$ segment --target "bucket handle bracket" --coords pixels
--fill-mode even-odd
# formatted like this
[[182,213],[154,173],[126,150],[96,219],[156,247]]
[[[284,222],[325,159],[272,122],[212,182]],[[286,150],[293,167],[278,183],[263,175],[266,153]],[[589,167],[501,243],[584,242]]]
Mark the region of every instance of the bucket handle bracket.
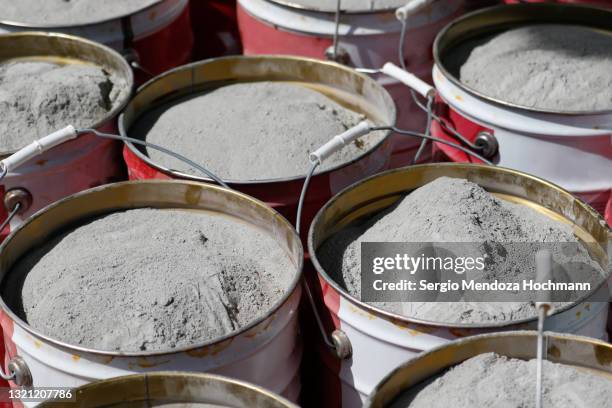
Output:
[[329,336],[324,326],[320,316],[309,285],[305,278],[303,280],[303,285],[306,293],[322,337],[326,345],[333,351],[337,358],[342,360],[350,358],[352,354],[352,346],[350,341],[345,332],[339,329],[335,329]]
[[7,366],[9,374],[5,374],[1,369],[0,372],[0,377],[7,381],[13,381],[16,385],[24,387],[32,386],[33,382],[31,372],[25,361],[22,357],[16,356],[9,361]]

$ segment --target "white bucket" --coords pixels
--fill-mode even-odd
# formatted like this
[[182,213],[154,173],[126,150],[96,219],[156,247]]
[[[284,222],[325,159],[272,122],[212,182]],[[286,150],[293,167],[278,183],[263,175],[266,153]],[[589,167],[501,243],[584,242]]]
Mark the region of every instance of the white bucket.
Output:
[[[553,24],[580,25],[612,33],[612,11],[590,7],[555,4],[524,4],[493,7],[468,14],[449,24],[436,38],[433,51],[436,62],[433,72],[433,79],[439,98],[437,109],[439,116],[451,123],[465,138],[472,141],[483,132],[493,136],[497,141],[499,154],[493,159],[496,164],[536,175],[584,197],[600,195],[605,196],[612,188],[612,111],[578,112],[566,112],[532,108],[486,96],[460,82],[456,60],[465,56],[463,52],[456,54],[462,45],[477,41],[489,34],[498,32],[500,27],[509,28],[533,24]],[[453,161],[473,161],[452,147],[437,145]],[[434,126],[433,135],[449,140],[454,138],[438,126]],[[605,198],[599,206],[601,211],[606,204]]]
[[[447,324],[421,321],[390,313],[364,303],[350,295],[330,277],[318,261],[316,250],[332,233],[361,217],[374,214],[391,205],[404,194],[440,177],[465,178],[491,191],[509,195],[525,205],[532,205],[546,208],[582,230],[605,252],[612,248],[612,231],[597,212],[560,188],[535,177],[516,171],[497,167],[466,164],[445,163],[413,166],[385,172],[355,184],[338,194],[320,210],[312,224],[309,234],[308,248],[321,285],[320,313],[329,321],[328,331],[341,330],[347,338],[339,343],[353,351],[348,358],[340,360],[327,350],[322,350],[325,381],[336,384],[335,392],[343,407],[359,407],[379,381],[400,364],[425,351],[455,339],[481,333],[536,328],[536,319],[486,324]],[[609,288],[605,283],[586,299],[554,314],[546,322],[546,330],[584,335],[605,340],[608,311],[608,303],[600,300],[609,298]]]
[[265,316],[236,332],[219,339],[171,352],[144,352],[128,353],[100,351],[67,344],[39,333],[18,317],[2,301],[0,315],[7,361],[21,358],[31,375],[30,385],[37,387],[77,387],[90,382],[130,374],[165,370],[215,373],[251,382],[296,401],[301,390],[299,371],[302,347],[298,335],[297,311],[301,294],[300,278],[303,259],[303,250],[296,232],[284,218],[261,202],[243,194],[204,183],[181,181],[144,181],[112,184],[85,191],[55,203],[31,217],[8,238],[0,249],[0,275],[5,276],[17,260],[33,246],[40,244],[66,225],[101,214],[123,209],[147,207],[188,209],[216,213],[220,216],[234,216],[262,229],[274,237],[286,251],[297,271],[292,283],[282,298]]

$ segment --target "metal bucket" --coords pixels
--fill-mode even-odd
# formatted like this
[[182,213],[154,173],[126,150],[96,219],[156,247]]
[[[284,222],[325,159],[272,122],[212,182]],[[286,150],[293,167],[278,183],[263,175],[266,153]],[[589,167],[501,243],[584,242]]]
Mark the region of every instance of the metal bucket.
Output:
[[[438,94],[437,113],[469,140],[474,141],[478,137],[493,136],[499,145],[499,153],[495,158],[496,164],[524,171],[551,181],[582,197],[603,213],[612,191],[612,111],[586,112],[567,112],[540,110],[510,103],[485,96],[462,84],[458,78],[459,64],[450,62],[462,55],[452,55],[462,48],[457,46],[503,29],[529,24],[548,23],[582,25],[612,32],[612,11],[589,7],[554,4],[525,4],[493,7],[468,14],[448,25],[437,37],[434,46],[434,56],[436,63],[433,72],[433,78]],[[466,154],[446,145],[436,144],[436,148],[453,162],[470,162],[476,160]],[[453,136],[435,122],[431,133],[438,137],[456,142]]]
[[[335,9],[307,9],[292,5],[292,1],[276,0],[238,0],[238,21],[245,55],[272,54],[294,55],[322,59],[326,59],[326,50],[332,45],[335,28]],[[376,10],[353,10],[342,13],[339,28],[339,51],[345,63],[351,66],[365,68],[380,68],[387,62],[397,62],[401,27],[394,14],[394,9]],[[431,80],[432,56],[429,48],[440,29],[463,12],[463,0],[439,0],[407,19],[407,32],[404,52],[408,69],[424,80]],[[391,94],[398,108],[397,125],[402,128],[422,131],[425,127],[426,117],[423,111],[413,103],[409,88],[398,81],[380,74],[377,79]],[[407,165],[416,152],[421,140],[394,135],[392,139],[393,146],[392,167]]]
[[283,217],[259,201],[243,194],[209,184],[185,181],[169,181],[152,180],[110,184],[79,193],[50,205],[27,220],[0,246],[0,280],[10,273],[12,265],[30,249],[41,244],[68,225],[114,211],[136,208],[171,208],[205,212],[219,216],[231,216],[255,226],[272,236],[287,253],[296,269],[295,276],[287,291],[266,315],[237,331],[220,338],[169,352],[139,352],[129,353],[101,351],[67,344],[49,337],[35,330],[13,313],[2,299],[0,315],[7,361],[21,360],[29,369],[31,377],[30,385],[37,387],[75,387],[94,381],[129,374],[165,370],[217,373],[254,383],[293,400],[297,400],[300,390],[299,367],[302,347],[298,335],[297,309],[301,294],[300,282],[303,258],[302,245],[295,231]]
[[[511,358],[527,360],[536,359],[537,333],[530,331],[517,331],[517,332],[486,334],[455,341],[422,354],[399,367],[389,374],[377,385],[364,404],[364,408],[375,408],[392,407],[395,400],[402,394],[402,406],[407,406],[410,398],[417,390],[419,383],[440,377],[451,367],[480,354],[493,352]],[[552,333],[546,333],[546,347],[545,356],[546,360],[575,367],[581,369],[588,369],[589,373],[608,379],[612,378],[612,344],[585,337]]]
[[118,16],[110,20],[106,20],[83,24],[76,22],[68,26],[46,25],[34,25],[21,22],[5,21],[0,21],[0,33],[6,33],[37,30],[50,31],[80,36],[107,45],[139,63],[145,70],[155,75],[190,61],[193,44],[193,35],[190,27],[189,0],[158,0],[156,3],[127,15]]
[[216,375],[178,372],[152,372],[154,373],[125,376],[97,382],[82,386],[74,390],[74,400],[70,401],[53,400],[37,405],[41,408],[94,408],[148,406],[163,407],[167,405],[175,407],[180,406],[198,407],[257,408],[297,408],[297,406],[285,399],[260,387],[244,382]]
[[[440,177],[464,178],[507,200],[532,207],[546,216],[573,224],[576,232],[587,241],[592,241],[605,254],[612,246],[612,231],[597,212],[564,190],[541,179],[510,169],[469,164],[444,163],[440,164],[419,165],[385,172],[355,184],[337,195],[320,210],[309,229],[308,249],[320,282],[323,305],[319,310],[326,310],[331,330],[340,329],[346,336],[343,347],[352,347],[352,354],[349,359],[339,360],[328,351],[321,351],[328,377],[336,376],[343,407],[357,406],[389,371],[423,351],[444,344],[450,340],[485,332],[525,329],[533,329],[537,323],[535,318],[518,321],[486,324],[451,324],[418,320],[391,313],[364,303],[350,295],[328,275],[317,259],[317,249],[329,236],[353,222],[372,215],[390,206],[407,193]],[[547,330],[579,334],[606,339],[608,303],[591,301],[609,295],[606,283],[585,301],[560,310],[547,320]]]
[[[159,104],[186,94],[230,84],[258,81],[290,81],[313,89],[331,97],[340,104],[365,115],[374,123],[391,124],[395,122],[395,107],[389,94],[373,80],[339,64],[294,57],[262,56],[258,57],[227,57],[203,61],[181,67],[161,75],[142,86],[119,118],[119,129],[122,135],[130,136],[130,127],[144,112]],[[357,180],[387,168],[389,153],[389,144],[385,139],[350,162],[319,173],[311,181],[311,187],[305,201],[303,220],[305,226],[320,207],[334,194]],[[291,220],[295,218],[297,203],[307,170],[305,167],[303,176],[290,177],[282,179],[247,181],[239,180],[226,180],[231,187],[264,201]],[[171,170],[154,162],[131,143],[127,143],[124,152],[130,179],[177,178],[204,181],[211,181],[199,175],[186,174]]]
[[[1,182],[0,189],[3,200],[10,211],[17,200],[24,204],[17,217],[12,220],[11,228],[15,227],[25,218],[54,201],[79,191],[110,182],[125,179],[125,168],[121,159],[121,143],[97,138],[92,135],[86,135],[56,147],[8,174]],[[112,110],[99,123],[91,123],[88,127],[111,132],[116,132],[115,117],[128,101],[133,85],[132,71],[126,61],[116,52],[104,46],[81,38],[60,34],[29,32],[12,34],[0,35],[0,62],[16,59],[44,59],[51,62],[80,64],[85,63],[96,65],[124,80],[126,84],[127,91]],[[0,152],[0,160],[11,155],[14,151]],[[2,209],[1,222],[6,219],[6,209]],[[2,231],[2,239],[7,235],[9,231]]]

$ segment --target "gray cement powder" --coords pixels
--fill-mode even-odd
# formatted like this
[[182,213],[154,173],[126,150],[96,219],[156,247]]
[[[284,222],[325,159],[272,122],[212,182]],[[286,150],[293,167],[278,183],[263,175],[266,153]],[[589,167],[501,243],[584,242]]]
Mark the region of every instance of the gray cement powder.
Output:
[[[395,408],[485,408],[494,407],[517,408],[531,408],[535,406],[536,360],[527,361],[505,357],[492,353],[485,353],[472,358],[454,367],[420,391],[411,403],[401,403],[401,399],[391,406]],[[612,399],[612,385],[610,379],[599,376],[580,368],[545,361],[543,372],[543,407],[560,408],[601,408],[610,406]]]
[[[144,114],[130,129],[130,136],[141,138],[153,143],[170,147],[174,150],[205,166],[219,176],[229,180],[258,180],[300,176],[305,174],[309,167],[308,154],[318,148],[334,136],[359,123],[364,116],[344,108],[319,92],[300,86],[286,83],[264,82],[236,84],[222,87],[207,93],[192,95],[154,109]],[[328,158],[321,167],[319,171],[350,161],[370,148],[383,137],[379,131],[364,137]],[[177,160],[150,148],[148,155],[155,162],[169,168],[196,175],[202,175],[199,171]]]
[[128,90],[124,81],[111,76],[98,67],[81,64],[58,65],[46,62],[8,62],[0,65],[0,132],[0,151],[6,152],[18,149],[33,141],[70,124],[79,127],[90,127],[104,118],[117,102]]
[[103,216],[62,234],[28,254],[16,264],[3,288],[3,298],[31,326],[45,334],[68,343],[103,350],[130,352],[146,350],[169,350],[201,343],[230,333],[265,315],[287,290],[296,270],[285,251],[267,234],[237,219],[177,210],[136,209]]
[[[504,263],[492,268],[492,272],[484,275],[477,271],[465,273],[464,278],[482,282],[512,282],[535,278],[534,266],[524,267],[525,259],[535,254],[523,252],[530,247],[507,244],[520,242],[543,242],[552,243],[554,260],[564,262],[583,262],[592,268],[586,268],[584,279],[594,285],[600,283],[603,275],[601,268],[592,261],[585,250],[580,245],[581,253],[569,255],[565,253],[562,242],[578,242],[569,226],[557,222],[525,206],[518,205],[496,198],[477,185],[466,180],[442,177],[412,192],[390,208],[361,224],[344,229],[327,240],[318,250],[318,257],[324,269],[352,295],[361,299],[361,242],[437,242],[488,243],[493,246],[493,250],[507,252]],[[535,306],[530,302],[437,302],[409,301],[403,302],[374,303],[374,305],[395,313],[423,320],[452,323],[478,323],[500,321],[510,321],[536,316]],[[474,256],[481,256],[485,252],[493,258],[497,256],[484,246],[476,250]]]
[[121,17],[141,10],[161,0],[0,0],[0,20],[33,25],[45,25],[66,26],[83,25]]
[[595,111],[612,109],[612,35],[584,27],[563,25],[534,25],[507,31],[495,37],[482,46],[476,47],[460,70],[460,78],[463,83],[485,95],[524,106],[541,109],[565,111]]

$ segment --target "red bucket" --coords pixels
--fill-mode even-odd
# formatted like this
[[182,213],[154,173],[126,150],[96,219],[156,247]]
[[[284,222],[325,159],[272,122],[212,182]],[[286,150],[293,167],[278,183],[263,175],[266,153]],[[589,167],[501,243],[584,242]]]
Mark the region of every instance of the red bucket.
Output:
[[[55,147],[9,172],[1,182],[2,194],[2,201],[6,202],[10,192],[12,203],[19,202],[23,204],[20,211],[11,222],[11,226],[16,226],[22,220],[51,203],[72,194],[95,186],[125,179],[125,167],[121,159],[121,142],[98,138],[92,135],[85,135]],[[116,116],[129,100],[133,83],[132,71],[124,58],[114,51],[102,45],[76,37],[49,33],[15,33],[0,36],[0,47],[7,52],[1,59],[38,59],[43,56],[50,61],[84,63],[96,65],[124,80],[125,89],[120,99],[101,121],[87,125],[105,132],[116,132]],[[6,220],[7,210],[2,202],[3,211],[0,215],[0,222]],[[0,153],[0,158],[5,158],[15,151]],[[2,231],[3,238],[11,228]],[[10,204],[9,212],[14,208],[14,204]],[[11,194],[18,192],[16,196]]]
[[[311,10],[277,4],[292,3],[270,0],[238,0],[238,21],[245,55],[295,55],[326,60],[326,51],[332,44],[335,22],[333,10]],[[363,10],[358,13],[346,13],[341,16],[339,51],[344,57],[340,60],[348,66],[370,68],[381,68],[385,62],[397,62],[401,27],[392,9],[377,10]],[[407,30],[404,51],[408,69],[426,81],[430,81],[433,62],[431,47],[436,34],[453,19],[463,13],[464,0],[439,0],[407,19]],[[405,85],[389,77],[379,76],[378,80],[392,96],[397,106],[397,124],[400,128],[423,131],[426,123],[425,113],[413,103],[410,91]],[[393,149],[390,167],[397,167],[409,164],[417,151],[420,141],[414,138],[395,135],[391,138]]]
[[[336,101],[346,106],[359,107],[361,113],[376,123],[392,123],[395,119],[395,109],[392,99],[385,89],[372,79],[343,66],[304,58],[275,56],[255,57],[236,56],[206,60],[175,69],[162,75],[142,86],[119,118],[119,128],[122,135],[130,136],[129,129],[139,116],[153,106],[157,106],[177,94],[184,95],[194,89],[216,87],[230,83],[261,81],[294,81],[331,93]],[[304,232],[317,210],[334,194],[357,180],[387,168],[390,151],[387,134],[384,139],[351,161],[321,172],[313,177],[305,202],[303,217]],[[304,181],[304,176],[296,176],[283,179],[248,181],[228,181],[231,187],[266,202],[290,220],[294,220],[300,194]],[[127,144],[124,149],[124,158],[127,165],[130,179],[171,178],[211,181],[199,175],[187,175],[169,169],[155,163],[132,144]]]

